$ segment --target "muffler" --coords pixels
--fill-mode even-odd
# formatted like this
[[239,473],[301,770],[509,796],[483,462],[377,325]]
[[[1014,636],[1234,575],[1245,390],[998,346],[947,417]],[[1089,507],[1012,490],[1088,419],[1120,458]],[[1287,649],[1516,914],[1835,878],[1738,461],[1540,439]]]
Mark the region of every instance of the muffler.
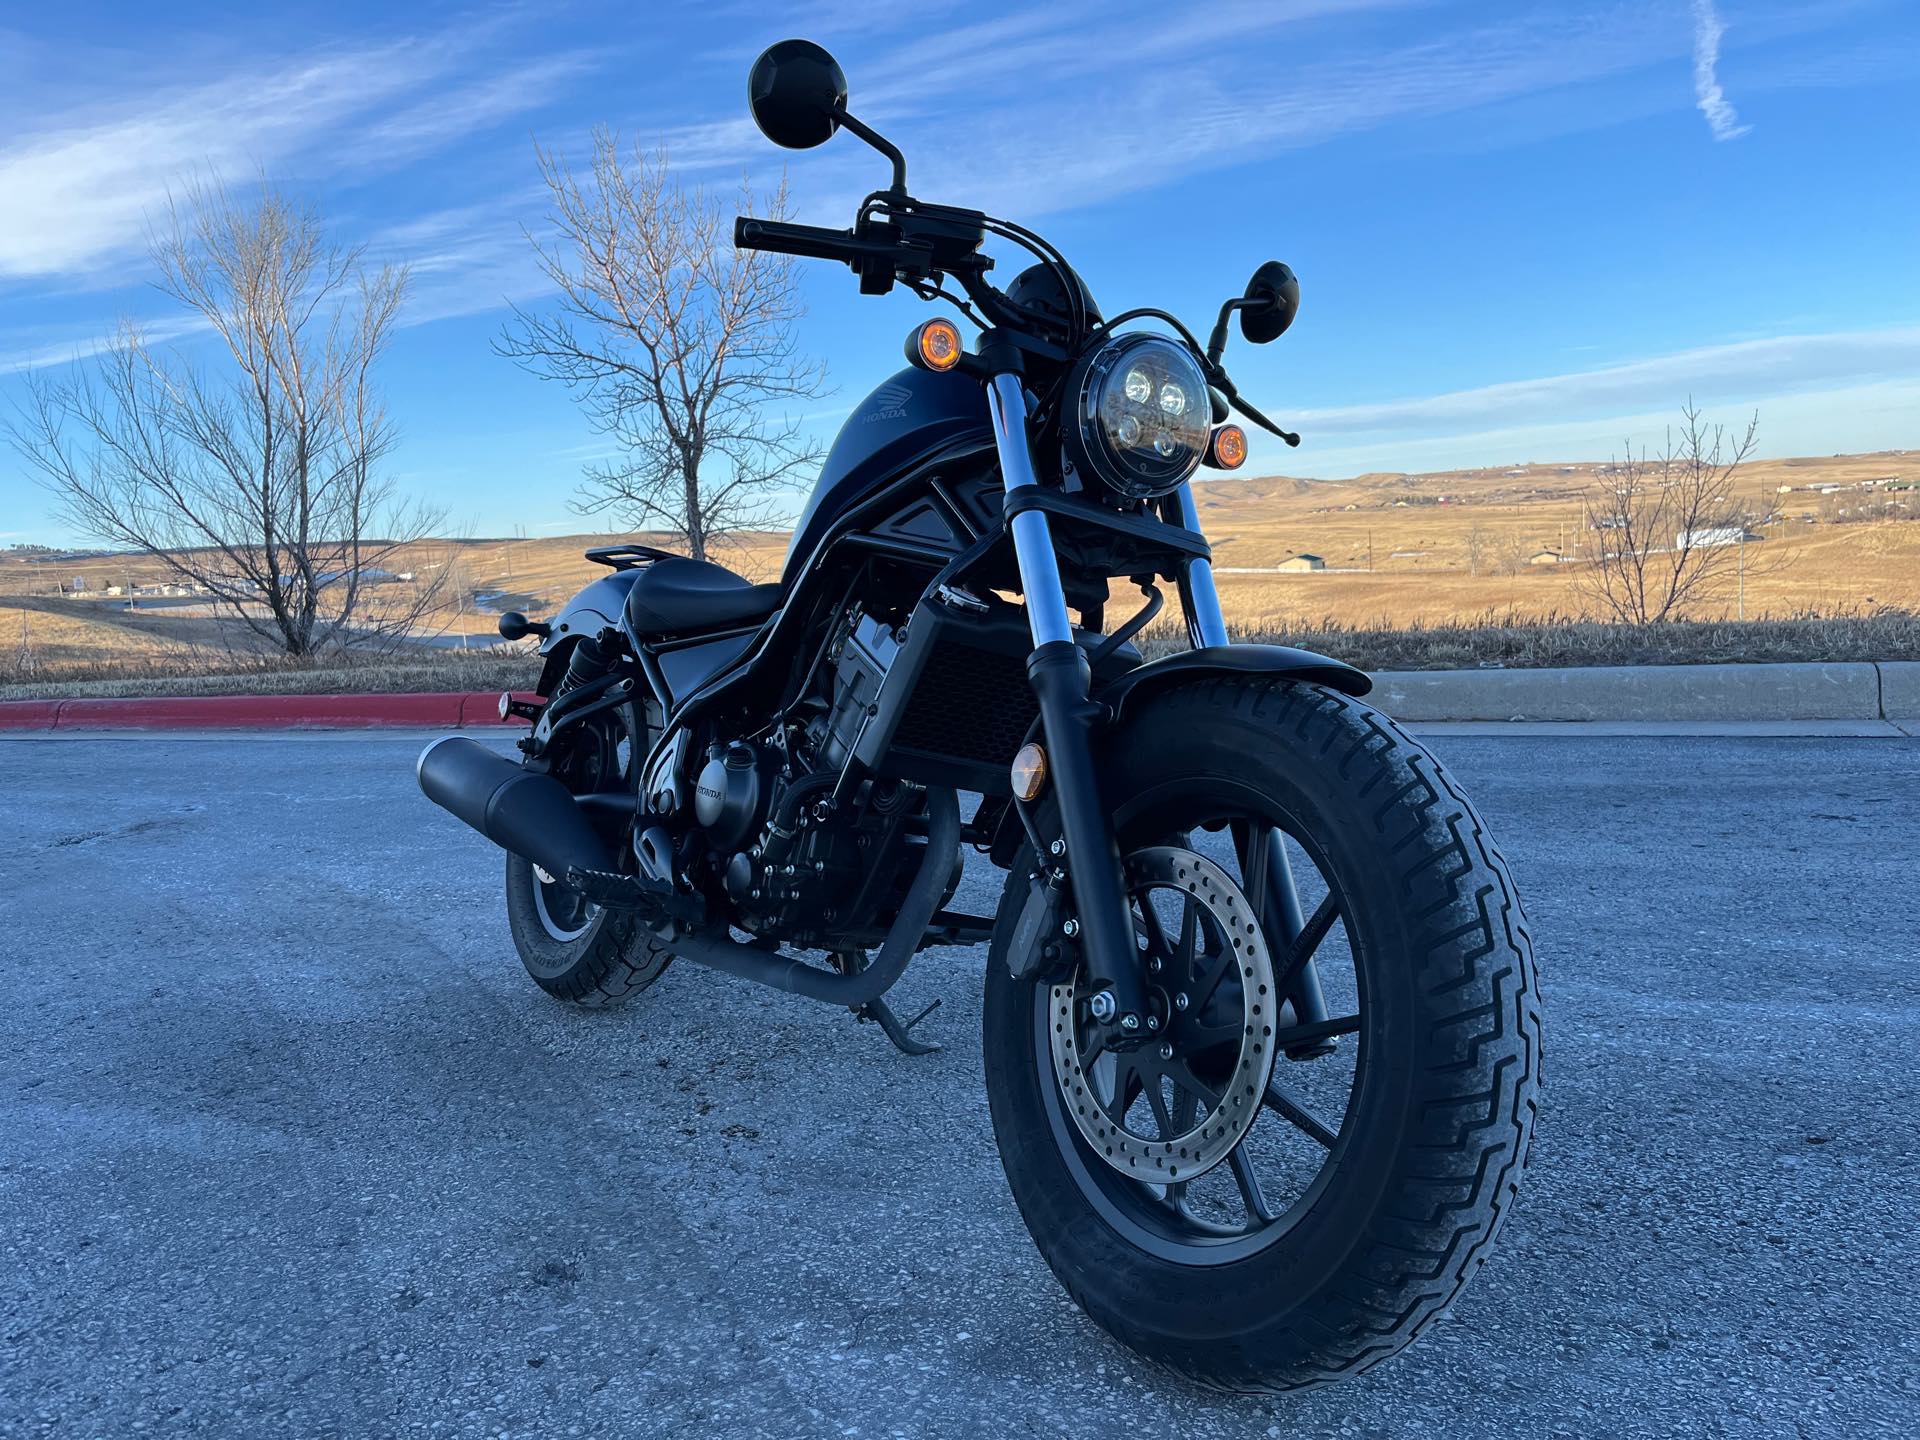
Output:
[[523,856],[555,878],[565,878],[570,871],[609,872],[619,869],[617,857],[595,829],[588,815],[559,780],[532,771],[465,736],[449,735],[434,740],[421,753],[416,766],[417,781],[428,798],[507,851]]

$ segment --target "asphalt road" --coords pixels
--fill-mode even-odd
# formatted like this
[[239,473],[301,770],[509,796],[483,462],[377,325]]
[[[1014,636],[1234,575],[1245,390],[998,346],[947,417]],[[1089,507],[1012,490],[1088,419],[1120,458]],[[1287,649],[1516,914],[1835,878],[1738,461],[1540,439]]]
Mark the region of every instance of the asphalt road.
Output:
[[[1032,1250],[999,1173],[980,1083],[980,950],[927,953],[901,984],[901,1009],[938,995],[941,1055],[909,1061],[845,1014],[681,965],[631,1007],[599,1015],[563,1009],[524,979],[504,931],[496,852],[416,794],[413,736],[0,741],[0,958],[0,1434],[1036,1436],[1847,1434],[1910,1429],[1920,1404],[1914,1239],[1919,1223],[1920,741],[1446,736],[1437,744],[1479,799],[1519,878],[1538,934],[1547,1008],[1546,1104],[1532,1173],[1501,1250],[1441,1327],[1385,1369],[1333,1390],[1256,1402],[1216,1398],[1143,1367],[1079,1316]],[[963,904],[990,905],[987,875],[970,872]]]

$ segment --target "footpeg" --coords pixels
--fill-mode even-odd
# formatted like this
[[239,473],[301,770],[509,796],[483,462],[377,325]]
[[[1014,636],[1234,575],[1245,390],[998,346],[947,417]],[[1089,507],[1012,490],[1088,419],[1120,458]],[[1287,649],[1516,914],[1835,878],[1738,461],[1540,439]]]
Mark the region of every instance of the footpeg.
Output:
[[702,920],[704,908],[697,897],[682,894],[669,882],[629,874],[572,867],[566,872],[566,884],[594,903],[609,909],[636,911],[654,920],[671,919],[693,924]]

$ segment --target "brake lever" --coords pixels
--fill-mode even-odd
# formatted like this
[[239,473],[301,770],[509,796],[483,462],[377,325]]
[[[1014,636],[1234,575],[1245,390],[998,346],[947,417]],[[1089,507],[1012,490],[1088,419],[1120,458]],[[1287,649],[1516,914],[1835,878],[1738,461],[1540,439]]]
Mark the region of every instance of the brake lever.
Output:
[[1290,447],[1298,447],[1301,442],[1300,435],[1282,428],[1236,394],[1229,393],[1229,403],[1247,418],[1280,438]]
[[[1279,437],[1290,447],[1298,447],[1301,442],[1300,435],[1282,428],[1241,397],[1230,377],[1215,357],[1209,355],[1206,360],[1209,381],[1226,397],[1229,405],[1255,424]],[[1223,309],[1223,325],[1225,313]]]

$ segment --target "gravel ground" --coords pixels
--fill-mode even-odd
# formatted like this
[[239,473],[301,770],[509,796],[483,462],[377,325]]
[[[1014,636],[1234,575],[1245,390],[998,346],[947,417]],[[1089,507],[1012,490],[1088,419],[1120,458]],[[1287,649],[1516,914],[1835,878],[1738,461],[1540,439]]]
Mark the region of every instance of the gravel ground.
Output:
[[[414,790],[415,736],[95,738],[0,741],[0,939],[9,999],[0,1026],[0,1434],[1046,1436],[1106,1431],[1187,1436],[1910,1433],[1920,1394],[1913,1307],[1920,1158],[1914,856],[1920,853],[1920,741],[1540,736],[1440,738],[1513,862],[1539,936],[1547,1016],[1546,1108],[1522,1205],[1493,1261],[1442,1326],[1391,1365],[1345,1387],[1264,1401],[1226,1400],[1169,1380],[1110,1343],[1070,1305],[1029,1243],[998,1171],[979,1075],[980,950],[928,952],[902,982],[898,1008],[945,999],[926,1027],[947,1049],[909,1061],[847,1015],[681,965],[631,1007],[599,1015],[563,1009],[524,979],[504,932],[497,853]],[[971,869],[958,903],[990,909],[999,877]]]

